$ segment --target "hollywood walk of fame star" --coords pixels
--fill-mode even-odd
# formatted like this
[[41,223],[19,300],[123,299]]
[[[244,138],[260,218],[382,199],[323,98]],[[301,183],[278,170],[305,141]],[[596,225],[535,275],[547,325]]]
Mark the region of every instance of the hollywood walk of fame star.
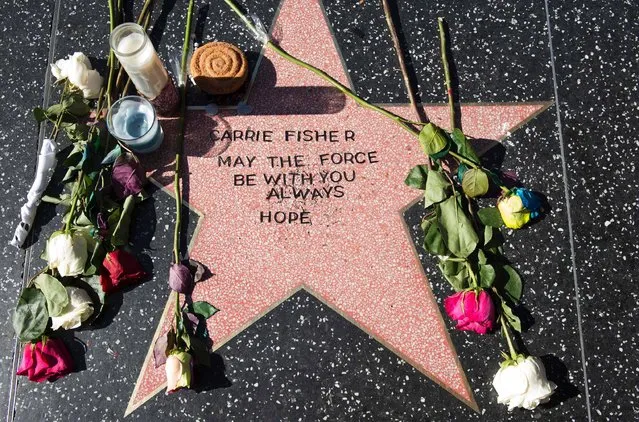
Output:
[[[221,114],[213,117],[193,112],[189,115],[185,145],[189,175],[189,205],[202,213],[189,255],[207,265],[215,274],[211,279],[196,286],[192,300],[207,300],[221,310],[208,321],[208,328],[217,349],[300,289],[305,289],[472,408],[478,409],[401,214],[420,194],[402,183],[409,169],[426,160],[415,138],[383,117],[346,100],[319,78],[267,51],[248,101],[253,111],[250,115]],[[277,18],[282,47],[346,83],[347,79],[321,6],[315,0],[284,0]],[[548,106],[544,104],[461,106],[464,131],[477,138],[500,139]],[[169,300],[152,342],[126,412],[131,413],[165,386],[164,369],[154,367],[151,350],[155,339],[171,326],[173,300]],[[331,189],[331,193],[301,200],[269,195],[273,186],[267,185],[265,176],[292,172],[315,175],[313,185],[298,184],[296,188]],[[212,142],[211,131],[237,130],[272,131],[272,142],[252,141]],[[285,131],[352,131],[355,137],[334,142],[285,140]],[[334,164],[320,161],[320,155],[334,153],[370,158],[364,162]],[[152,158],[158,170],[151,173],[163,184],[171,183],[160,168],[171,160],[171,147]],[[446,106],[426,106],[426,112],[431,121],[445,128],[448,118]],[[267,221],[279,212],[298,214],[295,223]],[[393,112],[414,119],[408,106],[390,107]],[[292,193],[292,186],[277,186],[276,192]],[[246,185],[246,175],[254,175],[255,185]],[[298,154],[300,167],[288,167]],[[303,224],[299,217],[304,212],[311,224]],[[277,72],[268,76],[268,63]],[[167,123],[167,138],[171,138],[171,126]],[[267,157],[285,157],[282,161]]]

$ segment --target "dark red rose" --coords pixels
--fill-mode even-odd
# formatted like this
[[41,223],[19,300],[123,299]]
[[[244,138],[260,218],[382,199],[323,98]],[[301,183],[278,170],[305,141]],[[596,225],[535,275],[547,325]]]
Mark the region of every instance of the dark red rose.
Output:
[[129,154],[124,154],[117,158],[113,165],[112,174],[112,186],[114,194],[118,199],[123,199],[131,195],[135,195],[141,192],[146,181],[146,177],[145,172],[139,161]]
[[110,293],[120,289],[124,285],[130,284],[140,280],[148,275],[141,266],[135,256],[121,249],[117,249],[108,253],[103,261],[103,270],[100,276],[100,282],[102,289],[105,293]]

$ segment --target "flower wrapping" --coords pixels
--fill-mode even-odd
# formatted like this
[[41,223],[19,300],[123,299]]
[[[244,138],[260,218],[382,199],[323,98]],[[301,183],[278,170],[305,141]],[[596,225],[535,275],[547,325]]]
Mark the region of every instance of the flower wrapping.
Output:
[[56,156],[57,150],[57,146],[53,139],[44,139],[39,153],[36,171],[33,183],[27,195],[27,202],[21,207],[20,214],[20,222],[17,227],[13,238],[9,243],[18,248],[22,246],[32,226],[40,200],[49,183],[57,162]]

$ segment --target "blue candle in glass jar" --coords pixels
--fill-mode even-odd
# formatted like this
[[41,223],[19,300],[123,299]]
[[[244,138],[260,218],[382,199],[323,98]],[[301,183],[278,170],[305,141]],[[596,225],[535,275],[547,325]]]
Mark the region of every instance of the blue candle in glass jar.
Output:
[[153,107],[147,100],[139,96],[126,96],[114,103],[110,109],[107,116],[107,124],[109,132],[116,138],[121,141],[134,151],[140,153],[148,153],[154,151],[161,145],[164,135]]

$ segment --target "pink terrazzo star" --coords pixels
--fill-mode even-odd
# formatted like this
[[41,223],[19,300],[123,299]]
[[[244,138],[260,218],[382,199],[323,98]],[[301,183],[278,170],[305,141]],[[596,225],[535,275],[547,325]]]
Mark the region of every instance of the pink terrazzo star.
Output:
[[[402,211],[419,197],[419,192],[403,185],[407,170],[426,161],[416,139],[390,121],[347,100],[319,78],[267,51],[249,98],[252,115],[223,114],[214,117],[194,112],[189,114],[185,147],[189,174],[188,201],[202,216],[189,254],[212,269],[215,277],[196,286],[192,299],[209,301],[221,310],[209,320],[208,327],[217,349],[300,289],[308,291],[469,406],[478,409],[402,217]],[[314,0],[284,0],[277,20],[282,47],[345,82],[346,77],[320,5]],[[548,106],[544,104],[492,105],[462,106],[463,128],[472,137],[498,140]],[[173,300],[169,300],[128,406],[127,415],[165,387],[164,368],[154,367],[151,350],[156,337],[167,330],[171,322]],[[282,198],[280,187],[290,195],[292,186],[278,186],[274,197],[263,176],[294,172],[312,174],[313,184],[303,184],[300,175],[295,180],[295,189],[318,189],[319,194],[303,199]],[[169,185],[175,122],[165,121],[166,138],[162,153],[150,158],[153,177],[163,185]],[[247,131],[272,131],[272,142],[237,140],[211,142],[226,130]],[[307,130],[335,131],[338,142],[285,140],[285,131]],[[435,123],[445,127],[449,119],[446,106],[425,107],[427,115]],[[304,167],[273,168],[270,157],[285,157],[299,155]],[[333,164],[330,160],[332,153],[354,153],[361,163]],[[255,174],[255,186],[233,186],[237,174]],[[295,223],[260,222],[270,212],[275,216],[297,217]],[[407,106],[391,108],[395,112],[415,120]],[[229,156],[236,167],[223,164]],[[327,170],[329,179],[321,180]]]

